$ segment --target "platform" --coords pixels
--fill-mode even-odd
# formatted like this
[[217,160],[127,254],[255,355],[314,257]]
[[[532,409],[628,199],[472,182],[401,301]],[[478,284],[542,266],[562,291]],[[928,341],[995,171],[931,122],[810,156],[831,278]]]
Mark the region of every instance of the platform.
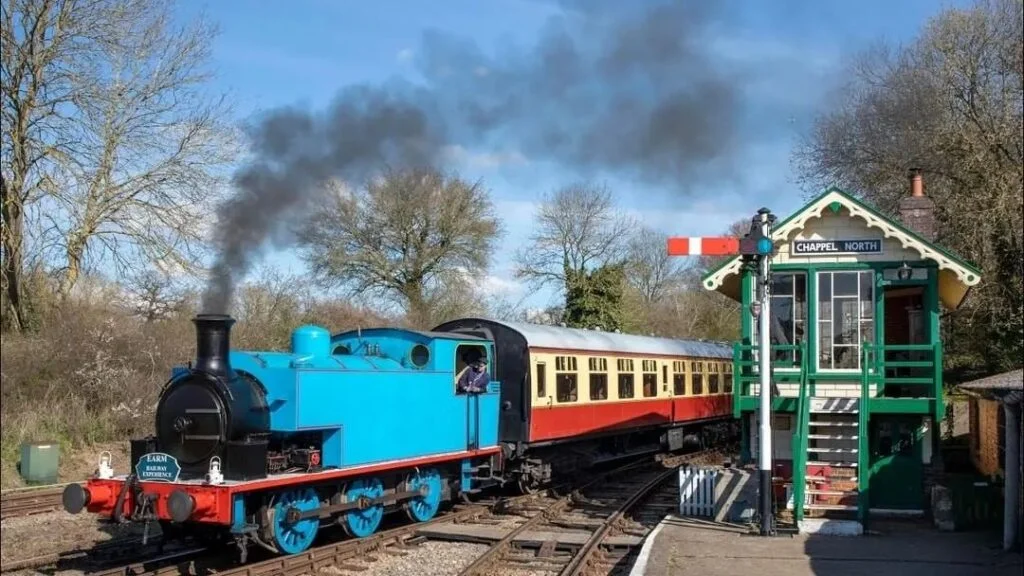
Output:
[[630,576],[734,576],[742,574],[761,576],[850,576],[867,574],[871,576],[1019,576],[1022,572],[1021,554],[1001,552],[998,535],[963,532],[940,532],[920,522],[873,523],[874,530],[866,536],[849,537],[803,534],[791,536],[763,537],[752,535],[743,527],[731,524],[670,516],[661,522],[646,540]]

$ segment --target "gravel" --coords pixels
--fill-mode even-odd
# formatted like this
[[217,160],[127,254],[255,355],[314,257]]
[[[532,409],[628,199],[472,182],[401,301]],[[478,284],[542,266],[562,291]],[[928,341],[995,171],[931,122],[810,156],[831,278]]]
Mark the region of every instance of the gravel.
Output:
[[[44,555],[90,548],[97,543],[121,538],[142,537],[142,526],[128,524],[98,523],[92,514],[73,515],[63,511],[52,512],[5,519],[0,524],[0,556],[4,564],[16,560],[23,560]],[[151,527],[151,534],[156,535],[160,533],[159,527],[155,525]]]
[[353,565],[367,567],[364,571],[349,571],[333,566],[322,569],[320,574],[336,574],[340,575],[355,574],[366,576],[443,576],[456,575],[488,549],[488,545],[429,541],[417,546],[402,551],[407,555],[401,556],[381,552],[374,554],[378,561],[353,560],[347,561]]

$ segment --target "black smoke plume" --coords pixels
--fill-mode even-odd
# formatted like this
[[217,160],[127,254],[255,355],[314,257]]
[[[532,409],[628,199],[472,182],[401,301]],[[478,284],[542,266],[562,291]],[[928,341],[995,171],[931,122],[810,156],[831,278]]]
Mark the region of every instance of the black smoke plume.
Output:
[[250,130],[253,159],[232,178],[237,194],[219,207],[215,243],[219,253],[202,303],[205,313],[227,313],[235,282],[242,278],[261,249],[269,243],[286,243],[288,224],[295,221],[315,202],[320,184],[332,177],[358,182],[386,163],[392,166],[438,164],[446,145],[511,149],[533,159],[554,162],[568,170],[587,175],[605,171],[649,182],[683,186],[726,171],[736,144],[735,131],[741,97],[729,69],[713,53],[709,42],[726,30],[718,28],[718,3],[676,1],[644,2],[564,0],[561,13],[548,22],[536,46],[525,50],[506,45],[488,56],[473,43],[437,32],[425,32],[417,62],[426,84],[415,87],[407,83],[344,89],[325,112],[317,113],[291,108],[269,113]]

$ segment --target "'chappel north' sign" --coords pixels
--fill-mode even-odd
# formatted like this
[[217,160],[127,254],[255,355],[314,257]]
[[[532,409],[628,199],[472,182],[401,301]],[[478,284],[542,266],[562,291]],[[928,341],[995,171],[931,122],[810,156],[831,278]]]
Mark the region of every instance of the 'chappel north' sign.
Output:
[[815,255],[852,254],[882,254],[882,239],[857,239],[855,240],[795,240],[792,244],[792,254]]

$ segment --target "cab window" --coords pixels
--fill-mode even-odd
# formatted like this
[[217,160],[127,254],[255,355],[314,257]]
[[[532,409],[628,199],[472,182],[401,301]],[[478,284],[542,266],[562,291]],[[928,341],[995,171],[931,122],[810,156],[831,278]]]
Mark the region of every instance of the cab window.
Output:
[[485,368],[489,375],[493,373],[487,353],[487,349],[484,345],[468,344],[461,344],[456,348],[455,359],[455,377],[454,381],[457,393],[461,393],[458,388],[458,382],[470,368],[470,364],[477,359],[482,359],[486,364]]

